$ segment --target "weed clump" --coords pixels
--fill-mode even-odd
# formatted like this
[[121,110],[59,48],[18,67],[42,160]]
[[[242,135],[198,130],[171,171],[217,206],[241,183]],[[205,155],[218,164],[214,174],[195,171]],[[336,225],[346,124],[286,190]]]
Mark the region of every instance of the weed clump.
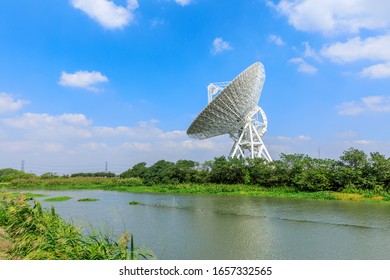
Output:
[[56,197],[48,198],[44,199],[44,201],[49,202],[57,202],[66,201],[71,199],[71,197],[67,196],[60,196]]
[[99,199],[95,198],[83,198],[76,200],[79,202],[90,202],[99,201]]

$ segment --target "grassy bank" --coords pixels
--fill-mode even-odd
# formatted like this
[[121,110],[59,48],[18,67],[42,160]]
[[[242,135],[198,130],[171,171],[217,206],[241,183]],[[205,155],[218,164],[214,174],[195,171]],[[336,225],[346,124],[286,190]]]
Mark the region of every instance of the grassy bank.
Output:
[[57,215],[53,207],[48,211],[44,210],[38,202],[29,198],[24,195],[18,195],[6,193],[0,193],[0,226],[6,233],[3,237],[3,241],[6,240],[12,245],[7,247],[7,252],[0,252],[3,258],[12,259],[59,260],[122,260],[154,257],[152,253],[144,249],[134,249],[134,245],[132,237],[129,233],[125,232],[117,241],[113,240],[110,236],[104,235],[99,232],[95,231],[85,237],[75,226],[66,222]]
[[325,191],[309,192],[287,187],[264,188],[260,186],[252,185],[234,184],[230,185],[224,184],[197,184],[193,183],[185,184],[172,184],[147,186],[143,185],[141,180],[137,178],[109,178],[87,177],[71,177],[69,178],[61,177],[55,178],[37,178],[17,179],[5,184],[1,185],[3,189],[12,190],[12,189],[35,190],[97,190],[95,189],[104,190],[152,193],[198,194],[233,195],[263,196],[261,197],[282,197],[306,199],[339,200],[367,201],[384,202],[390,202],[390,193],[382,190],[359,190],[346,188],[343,192]]

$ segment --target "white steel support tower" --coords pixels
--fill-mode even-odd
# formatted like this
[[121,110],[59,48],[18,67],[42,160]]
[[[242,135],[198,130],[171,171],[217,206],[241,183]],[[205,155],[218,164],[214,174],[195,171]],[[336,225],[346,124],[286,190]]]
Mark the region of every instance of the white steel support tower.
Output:
[[[253,158],[263,158],[268,162],[273,161],[267,149],[262,140],[262,137],[265,133],[267,129],[267,120],[264,112],[259,106],[256,111],[252,116],[248,116],[245,124],[240,130],[235,133],[230,133],[230,137],[234,140],[234,143],[230,153],[230,157],[242,159],[247,158],[255,159]],[[259,121],[261,117],[261,121]]]

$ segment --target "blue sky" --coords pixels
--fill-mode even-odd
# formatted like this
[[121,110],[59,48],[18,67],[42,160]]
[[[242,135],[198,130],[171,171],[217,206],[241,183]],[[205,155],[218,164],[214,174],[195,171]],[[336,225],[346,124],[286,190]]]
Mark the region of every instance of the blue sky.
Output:
[[267,73],[260,104],[268,116],[269,124],[264,140],[272,157],[277,159],[281,153],[302,153],[321,158],[338,158],[345,149],[353,147],[369,152],[378,151],[388,157],[390,153],[389,125],[390,119],[390,1],[380,1],[380,5],[374,5],[371,0],[329,1],[301,0],[231,0],[227,1],[187,0],[105,0],[19,1],[3,0],[0,14],[0,168],[10,167],[20,169],[23,160],[26,172],[55,172],[61,175],[76,172],[104,171],[106,161],[109,171],[119,173],[142,161],[152,164],[158,160],[192,159],[201,162],[223,155],[228,155],[232,142],[226,135],[201,141],[189,138],[185,132],[195,117],[207,104],[207,86],[209,82],[229,81],[256,61],[262,62]]

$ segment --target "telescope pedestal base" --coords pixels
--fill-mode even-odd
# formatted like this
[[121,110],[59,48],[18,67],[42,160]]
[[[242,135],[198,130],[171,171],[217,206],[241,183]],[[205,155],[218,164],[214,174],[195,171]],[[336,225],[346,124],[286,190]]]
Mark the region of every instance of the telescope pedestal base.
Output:
[[249,158],[253,159],[256,158],[263,158],[268,162],[272,161],[272,159],[268,152],[268,151],[262,140],[260,135],[253,121],[249,121],[251,122],[246,123],[244,127],[239,131],[237,136],[233,135],[230,135],[233,140],[235,141],[231,150],[229,157],[242,159]]

